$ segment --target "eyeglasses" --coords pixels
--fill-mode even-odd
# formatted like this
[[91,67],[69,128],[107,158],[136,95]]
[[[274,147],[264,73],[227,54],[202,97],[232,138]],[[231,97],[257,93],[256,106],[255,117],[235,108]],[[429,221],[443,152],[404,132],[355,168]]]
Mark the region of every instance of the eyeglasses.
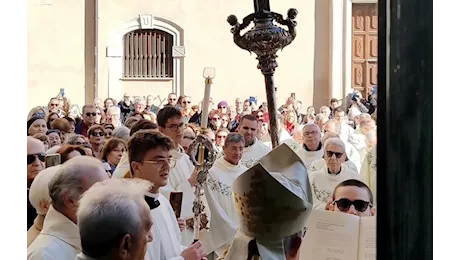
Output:
[[89,117],[90,116],[95,116],[98,114],[95,112],[91,113],[86,113],[85,115]]
[[227,137],[227,135],[217,135],[217,138],[222,138],[223,139]]
[[46,161],[45,160],[46,154],[44,153],[40,153],[36,154],[27,154],[27,165],[29,165],[33,163],[36,159],[37,158],[42,162]]
[[212,119],[213,121],[217,121],[220,120],[220,117],[213,117]]
[[308,132],[307,131],[302,134],[305,136],[312,135],[316,135],[320,132],[317,131],[314,131]]
[[51,107],[58,107],[60,105],[58,104],[53,103],[55,104],[50,104]]
[[165,127],[168,128],[172,131],[178,131],[180,128],[180,130],[184,130],[186,127],[187,126],[183,123],[182,123],[178,125],[177,124],[173,124]]
[[341,158],[343,154],[343,153],[340,152],[326,151],[326,155],[329,157],[332,157],[334,154],[336,157],[337,158]]
[[170,98],[169,101],[176,101],[176,98]]
[[181,103],[186,104],[190,104],[192,102],[190,101],[184,101]]
[[220,106],[222,107],[218,107],[218,109],[226,109],[228,107]]
[[[143,163],[154,164],[156,166],[162,166],[166,164],[168,164],[169,167],[172,168],[176,165],[176,160],[173,158],[163,158],[165,159],[160,159],[148,161],[142,161]],[[158,165],[161,163],[163,165]]]
[[353,205],[356,210],[360,212],[362,212],[366,211],[369,206],[372,207],[372,203],[366,201],[360,200],[356,200],[352,201],[348,199],[342,199],[334,201],[334,205],[335,203],[339,209],[339,210],[344,212],[348,211],[351,205]]
[[106,134],[102,132],[97,131],[99,132],[95,132],[91,133],[91,135],[97,137],[103,136]]

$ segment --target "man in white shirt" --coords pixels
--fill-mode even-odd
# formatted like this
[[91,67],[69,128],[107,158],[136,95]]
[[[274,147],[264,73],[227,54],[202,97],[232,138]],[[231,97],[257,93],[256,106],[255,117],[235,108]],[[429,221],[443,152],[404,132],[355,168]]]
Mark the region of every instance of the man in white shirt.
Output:
[[170,171],[176,162],[171,153],[175,146],[174,141],[170,138],[161,133],[151,130],[142,130],[135,133],[128,142],[128,149],[131,171],[131,178],[137,178],[147,180],[152,183],[152,187],[146,194],[146,200],[151,208],[150,212],[153,222],[153,241],[147,244],[146,260],[200,260],[205,256],[204,249],[200,241],[187,248],[180,243],[181,235],[176,217],[168,199],[160,193],[160,188],[165,187],[168,183],[171,172]]
[[238,133],[229,133],[225,140],[225,144],[223,147],[224,156],[217,159],[209,171],[207,180],[204,189],[206,198],[211,211],[210,230],[203,236],[203,241],[207,254],[214,252],[219,256],[222,256],[224,252],[228,247],[237,231],[238,225],[238,218],[233,199],[232,188],[233,181],[240,175],[248,169],[240,163],[244,148],[244,137]]
[[368,149],[367,150],[366,139],[366,135],[370,132],[375,130],[376,126],[375,121],[371,118],[365,118],[361,120],[360,119],[360,123],[359,128],[361,133],[356,133],[356,132],[351,135],[348,141],[357,149],[360,155],[360,162],[362,162],[363,161]]
[[262,260],[294,260],[299,259],[299,251],[305,232],[305,228],[308,217],[312,209],[312,198],[306,169],[298,156],[291,150],[287,144],[281,144],[265,156],[254,166],[239,176],[233,184],[234,200],[238,210],[240,227],[225,257],[226,260],[251,259],[258,256]]
[[344,110],[340,107],[338,107],[333,110],[334,115],[334,119],[338,121],[339,122],[338,126],[338,133],[340,137],[344,142],[348,141],[348,139],[354,131],[354,130],[348,123],[348,118]]
[[270,148],[268,147],[256,138],[257,133],[258,129],[258,122],[257,118],[251,115],[246,115],[241,118],[240,123],[237,129],[237,132],[244,136],[245,142],[245,147],[241,161],[243,165],[249,168],[257,162],[260,158],[264,156],[269,152],[270,152]]
[[[160,189],[160,193],[169,200],[171,192],[183,192],[181,219],[185,219],[189,225],[182,233],[181,241],[183,245],[188,245],[192,244],[194,238],[193,233],[193,202],[195,197],[194,192],[197,183],[196,179],[197,173],[194,166],[189,157],[181,146],[186,126],[183,120],[181,111],[177,108],[168,106],[163,108],[158,112],[157,119],[160,132],[169,137],[173,140],[173,147],[170,152],[172,157],[176,161],[175,166],[171,168],[167,184]],[[205,215],[209,216],[209,213]]]
[[49,185],[49,194],[51,198],[51,205],[45,217],[42,231],[27,249],[27,260],[73,260],[81,250],[79,231],[77,225],[77,218],[76,214],[80,197],[83,193],[91,187],[94,183],[109,179],[109,176],[103,167],[102,162],[94,158],[86,156],[80,156],[71,159],[64,163],[50,182]]

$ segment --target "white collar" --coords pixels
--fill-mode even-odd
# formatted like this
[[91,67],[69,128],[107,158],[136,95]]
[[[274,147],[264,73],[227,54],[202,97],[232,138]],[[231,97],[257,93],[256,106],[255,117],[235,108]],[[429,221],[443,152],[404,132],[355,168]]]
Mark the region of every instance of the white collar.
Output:
[[81,244],[79,230],[77,225],[64,215],[60,212],[54,209],[51,205],[46,215],[41,233],[59,238],[61,240],[77,249],[79,252],[81,249]]

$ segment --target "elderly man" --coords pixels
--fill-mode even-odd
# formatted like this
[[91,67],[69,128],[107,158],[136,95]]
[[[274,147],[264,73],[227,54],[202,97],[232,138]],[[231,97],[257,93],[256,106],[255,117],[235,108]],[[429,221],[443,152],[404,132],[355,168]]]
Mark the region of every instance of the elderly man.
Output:
[[311,188],[313,195],[313,204],[315,209],[325,210],[326,208],[328,198],[332,195],[333,189],[341,182],[348,179],[361,179],[358,173],[350,169],[344,164],[345,160],[345,145],[340,138],[332,137],[327,140],[324,145],[324,157],[326,164],[324,167],[310,174]]
[[238,133],[229,133],[225,140],[223,148],[224,156],[217,159],[208,174],[207,183],[204,187],[206,197],[211,213],[210,228],[209,232],[205,233],[203,238],[203,242],[207,254],[214,252],[219,256],[222,256],[224,252],[228,247],[237,231],[238,227],[238,218],[234,203],[232,191],[232,185],[235,179],[248,169],[240,163],[242,156],[245,143],[244,137]]
[[[299,259],[299,251],[305,232],[305,228],[308,217],[312,209],[312,198],[305,166],[292,150],[285,144],[281,144],[265,156],[254,166],[239,176],[233,184],[234,199],[239,215],[239,229],[225,257],[229,260],[240,259],[252,259],[257,256],[261,259],[292,260]],[[269,200],[270,205],[266,206]]]
[[107,109],[106,117],[108,123],[113,125],[116,128],[122,126],[121,116],[121,112],[120,108],[116,106],[112,106]]
[[41,231],[43,227],[44,220],[50,206],[51,200],[48,187],[49,183],[53,177],[61,167],[59,164],[58,166],[50,167],[40,172],[34,180],[30,188],[29,196],[30,204],[36,209],[37,215],[32,226],[27,233],[27,248],[34,241]]
[[302,146],[297,149],[296,152],[302,160],[304,164],[307,168],[312,162],[323,157],[324,153],[323,148],[321,141],[321,130],[319,126],[313,123],[309,123],[304,126],[302,130],[302,138],[303,142]]
[[127,93],[126,92],[123,96],[123,100],[118,103],[118,107],[120,108],[120,119],[122,123],[125,122],[125,121],[128,116],[134,109],[134,107],[131,101],[131,94]]
[[30,203],[29,199],[29,195],[30,187],[35,178],[45,167],[44,163],[45,159],[45,148],[43,142],[35,138],[28,136],[27,139],[27,230],[32,226],[37,215],[36,211]]
[[85,156],[80,156],[71,159],[62,165],[60,169],[49,183],[49,194],[51,198],[51,205],[46,215],[42,231],[31,245],[27,248],[27,259],[32,260],[54,259],[59,260],[69,259],[74,259],[81,250],[79,231],[77,225],[77,218],[76,214],[79,200],[81,195],[95,183],[103,180],[110,179],[108,175],[100,161],[94,158]]
[[361,133],[356,133],[356,132],[351,135],[348,141],[350,143],[355,146],[355,147],[358,151],[360,155],[360,162],[362,162],[367,152],[366,137],[366,135],[370,132],[375,130],[376,126],[375,122],[373,119],[369,118],[363,118],[360,122],[359,128]]
[[84,193],[79,203],[79,207],[77,213],[78,225],[80,233],[82,252],[77,256],[76,260],[102,260],[106,259],[119,260],[137,260],[144,259],[147,243],[152,241],[151,229],[153,222],[150,216],[150,210],[148,205],[144,198],[144,194],[150,189],[151,183],[145,180],[111,179],[103,182],[97,183]]
[[[361,162],[360,155],[357,149],[351,144],[347,141],[342,139],[345,145],[346,152],[348,159],[354,163],[358,169],[361,167]],[[325,134],[329,132],[336,134],[340,136],[339,130],[340,128],[340,122],[334,119],[330,119],[332,120],[327,121],[324,127],[324,132]]]

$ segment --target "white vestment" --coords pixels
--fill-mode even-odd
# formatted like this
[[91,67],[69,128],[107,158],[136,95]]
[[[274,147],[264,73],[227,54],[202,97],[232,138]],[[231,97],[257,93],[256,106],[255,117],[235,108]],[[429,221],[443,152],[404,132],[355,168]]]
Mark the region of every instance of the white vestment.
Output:
[[244,148],[244,151],[242,156],[241,163],[248,168],[249,168],[259,161],[260,157],[261,158],[271,151],[272,150],[263,143],[256,138],[255,138],[253,144],[249,146]]
[[348,142],[354,146],[358,152],[360,156],[360,162],[362,163],[366,154],[367,154],[367,149],[366,138],[364,134],[360,133],[358,133],[355,131],[356,132],[352,134],[349,139]]
[[[165,186],[160,188],[160,193],[169,201],[171,192],[183,192],[183,196],[181,213],[180,217],[184,220],[186,220],[194,217],[193,211],[193,202],[195,198],[194,192],[195,188],[190,185],[189,179],[194,169],[193,163],[190,160],[188,155],[184,153],[174,150],[172,150],[171,153],[172,157],[176,160],[176,165],[170,171],[168,179],[168,184]],[[183,245],[190,246],[193,242],[193,230],[186,228],[182,233],[182,237],[181,241]]]
[[[321,169],[325,166],[326,166],[326,162],[324,158],[320,158],[312,162],[307,168],[309,174],[311,174],[311,173]],[[352,161],[348,160],[343,163],[343,165],[347,166],[349,169],[358,173],[359,173],[359,171],[356,166]]]
[[160,206],[150,211],[153,222],[152,231],[153,237],[153,241],[147,244],[147,250],[145,260],[184,260],[180,255],[187,247],[183,246],[180,242],[181,236],[180,230],[174,213],[169,201],[162,194],[157,194],[147,193],[146,196],[152,197],[158,199],[160,203]]
[[[295,151],[300,148],[301,144],[297,143],[293,137],[283,128],[280,132],[279,137],[280,144],[286,143],[293,151]],[[273,150],[272,145],[271,138],[266,139],[268,140],[263,141],[264,144],[270,148],[270,152],[272,148]]]
[[322,143],[321,146],[319,150],[315,151],[308,151],[302,144],[298,149],[294,150],[296,153],[300,158],[304,164],[307,169],[311,163],[317,160],[322,158],[324,155],[324,151]]
[[127,152],[123,152],[121,159],[112,175],[112,178],[119,178],[119,179],[123,178],[130,169],[129,158],[129,156]]
[[232,190],[233,181],[240,175],[248,169],[244,166],[242,164],[234,165],[228,162],[222,157],[217,159],[212,167],[209,171],[207,181],[204,187],[205,194],[212,216],[210,222],[210,230],[204,234],[202,241],[204,245],[206,254],[209,254],[215,251],[217,255],[221,256],[230,245],[238,229],[238,216],[235,208]]
[[[169,201],[170,194],[174,191],[180,191],[183,193],[182,200],[182,208],[180,217],[184,220],[190,219],[194,217],[193,210],[193,201],[195,198],[194,191],[195,193],[195,188],[191,186],[188,180],[192,174],[194,167],[187,154],[175,150],[171,150],[171,156],[176,160],[176,164],[169,173],[168,182],[166,186],[160,188],[160,193]],[[186,228],[182,233],[181,243],[184,245],[190,246],[193,242],[193,230],[191,230]]]
[[345,122],[340,122],[338,132],[339,137],[343,140],[341,141],[347,142],[350,136],[354,133],[355,129],[354,129],[349,125]]
[[377,163],[376,165],[377,156],[376,145],[374,145],[365,157],[360,172],[360,174],[362,177],[363,182],[369,187],[373,195],[374,201],[373,207],[375,208],[377,204],[377,196],[376,191],[377,185],[376,187]]
[[357,168],[358,169],[360,169],[361,165],[361,158],[359,152],[353,145],[348,142],[344,142],[345,146],[345,151],[349,160],[353,162]]
[[27,249],[27,260],[74,260],[77,254],[81,251],[80,236],[78,226],[64,215],[56,210],[51,205],[45,218],[42,231]]
[[309,176],[312,193],[313,201],[313,205],[314,209],[325,210],[327,199],[332,196],[332,193],[336,186],[343,181],[350,179],[355,179],[360,180],[360,177],[358,173],[349,169],[347,166],[343,165],[339,174],[329,174],[327,166],[325,166],[319,170],[311,173]]

